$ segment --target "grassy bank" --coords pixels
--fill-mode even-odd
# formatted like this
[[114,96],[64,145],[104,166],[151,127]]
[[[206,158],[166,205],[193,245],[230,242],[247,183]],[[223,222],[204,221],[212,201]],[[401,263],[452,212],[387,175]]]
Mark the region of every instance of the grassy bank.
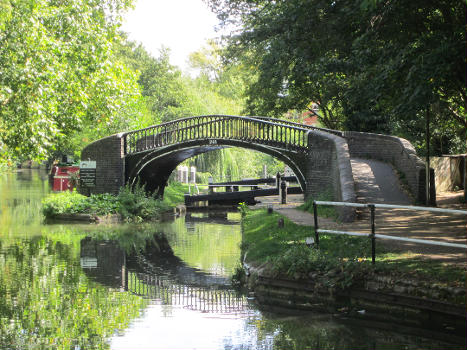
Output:
[[159,218],[161,213],[182,202],[183,202],[183,195],[187,190],[187,186],[179,183],[173,183],[166,188],[166,194],[163,201],[147,194],[141,186],[136,186],[133,190],[127,186],[122,188],[118,195],[102,194],[92,195],[88,197],[75,192],[64,192],[51,194],[42,201],[42,213],[48,219],[52,219],[62,214],[91,214],[100,216],[116,214],[121,216],[124,221],[131,222],[137,222],[151,220]]
[[[320,235],[320,244],[318,249],[308,247],[305,243],[306,236],[314,236],[314,228],[296,225],[286,218],[276,213],[269,214],[264,210],[252,210],[244,209],[242,224],[243,228],[243,239],[242,248],[246,254],[246,260],[255,265],[264,267],[267,272],[274,276],[284,276],[295,280],[312,278],[319,281],[327,287],[344,288],[362,284],[376,275],[387,276],[395,280],[418,280],[428,285],[457,288],[465,288],[466,282],[466,273],[462,268],[438,262],[425,260],[411,253],[393,253],[385,251],[381,246],[377,246],[376,265],[371,265],[371,247],[369,238],[334,235]],[[283,227],[277,223],[283,220]]]

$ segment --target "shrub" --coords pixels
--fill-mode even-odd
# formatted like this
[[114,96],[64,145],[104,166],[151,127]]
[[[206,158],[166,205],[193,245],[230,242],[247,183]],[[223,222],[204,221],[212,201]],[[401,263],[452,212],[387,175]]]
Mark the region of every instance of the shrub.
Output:
[[138,221],[154,219],[158,217],[163,210],[166,210],[170,207],[164,203],[159,199],[155,198],[155,195],[148,195],[145,190],[144,186],[137,184],[132,188],[127,185],[121,189],[117,198],[119,203],[119,212],[126,221]]
[[117,197],[110,194],[95,194],[88,197],[79,194],[75,191],[71,192],[64,192],[51,194],[42,201],[42,213],[47,218],[53,218],[60,214],[73,214],[77,213],[103,215],[114,214],[120,214],[125,221],[138,221],[154,219],[158,217],[162,211],[167,210],[169,206],[153,196],[146,194],[143,186],[137,185],[133,189],[128,186],[123,187]]
[[74,192],[66,192],[56,193],[49,196],[42,200],[42,211],[43,215],[47,218],[53,218],[59,214],[68,213],[84,213],[89,212],[90,207],[88,201],[87,197],[77,193],[78,192],[72,191]]

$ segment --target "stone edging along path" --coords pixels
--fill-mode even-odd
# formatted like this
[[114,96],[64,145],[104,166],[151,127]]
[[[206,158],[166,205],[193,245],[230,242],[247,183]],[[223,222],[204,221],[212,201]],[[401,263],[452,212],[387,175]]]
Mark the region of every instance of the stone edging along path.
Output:
[[[417,281],[409,280],[402,280],[389,276],[375,274],[365,277],[363,283],[344,289],[332,288],[325,285],[319,273],[310,274],[309,278],[296,280],[289,277],[274,276],[269,273],[267,266],[255,266],[245,261],[244,266],[248,288],[261,306],[279,309],[293,309],[303,311],[309,311],[328,312],[340,317],[351,317],[379,323],[379,327],[386,328],[393,324],[410,328],[412,332],[417,329],[429,329],[434,330],[436,338],[455,341],[457,343],[465,343],[465,331],[467,324],[467,317],[465,299],[465,290],[461,288],[436,288]],[[443,298],[464,300],[460,303],[444,302]]]

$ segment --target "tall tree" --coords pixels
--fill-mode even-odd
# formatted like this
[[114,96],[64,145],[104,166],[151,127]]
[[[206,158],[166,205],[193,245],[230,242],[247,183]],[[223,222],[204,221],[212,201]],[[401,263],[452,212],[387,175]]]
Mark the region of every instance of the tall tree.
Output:
[[23,159],[28,158],[43,159],[59,145],[67,143],[67,137],[89,125],[104,129],[112,128],[117,121],[121,123],[126,118],[118,118],[123,114],[130,112],[139,94],[135,75],[113,59],[112,46],[122,11],[132,4],[130,0],[72,0],[68,1],[52,0],[1,0],[0,7],[0,158]]
[[[338,0],[334,1],[316,0],[259,1],[243,0],[206,0],[222,21],[229,25],[235,25],[236,30],[229,40],[230,58],[247,57],[258,71],[256,81],[248,87],[248,107],[251,112],[280,114],[289,109],[306,109],[310,102],[318,103],[322,111],[321,122],[328,127],[381,132],[403,132],[416,141],[420,135],[418,123],[429,109],[441,126],[445,126],[443,132],[464,140],[467,129],[466,96],[467,57],[465,53],[467,5],[465,1],[451,0],[417,0],[408,2],[403,0]],[[465,141],[460,148],[465,150]]]

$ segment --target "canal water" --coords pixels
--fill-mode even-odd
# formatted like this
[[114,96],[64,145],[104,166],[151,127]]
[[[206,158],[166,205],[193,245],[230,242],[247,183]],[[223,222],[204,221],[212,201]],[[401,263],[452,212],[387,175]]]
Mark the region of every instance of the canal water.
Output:
[[44,224],[40,212],[40,202],[49,192],[46,173],[25,169],[14,173],[0,175],[0,349],[237,349],[417,349],[462,348],[461,345],[452,344],[403,330],[394,325],[376,328],[334,315],[306,313],[272,312],[257,305],[253,295],[238,291],[231,284],[231,276],[240,264],[241,232],[238,213],[224,213],[213,215],[195,213],[166,222],[135,225],[91,225],[56,223]]

